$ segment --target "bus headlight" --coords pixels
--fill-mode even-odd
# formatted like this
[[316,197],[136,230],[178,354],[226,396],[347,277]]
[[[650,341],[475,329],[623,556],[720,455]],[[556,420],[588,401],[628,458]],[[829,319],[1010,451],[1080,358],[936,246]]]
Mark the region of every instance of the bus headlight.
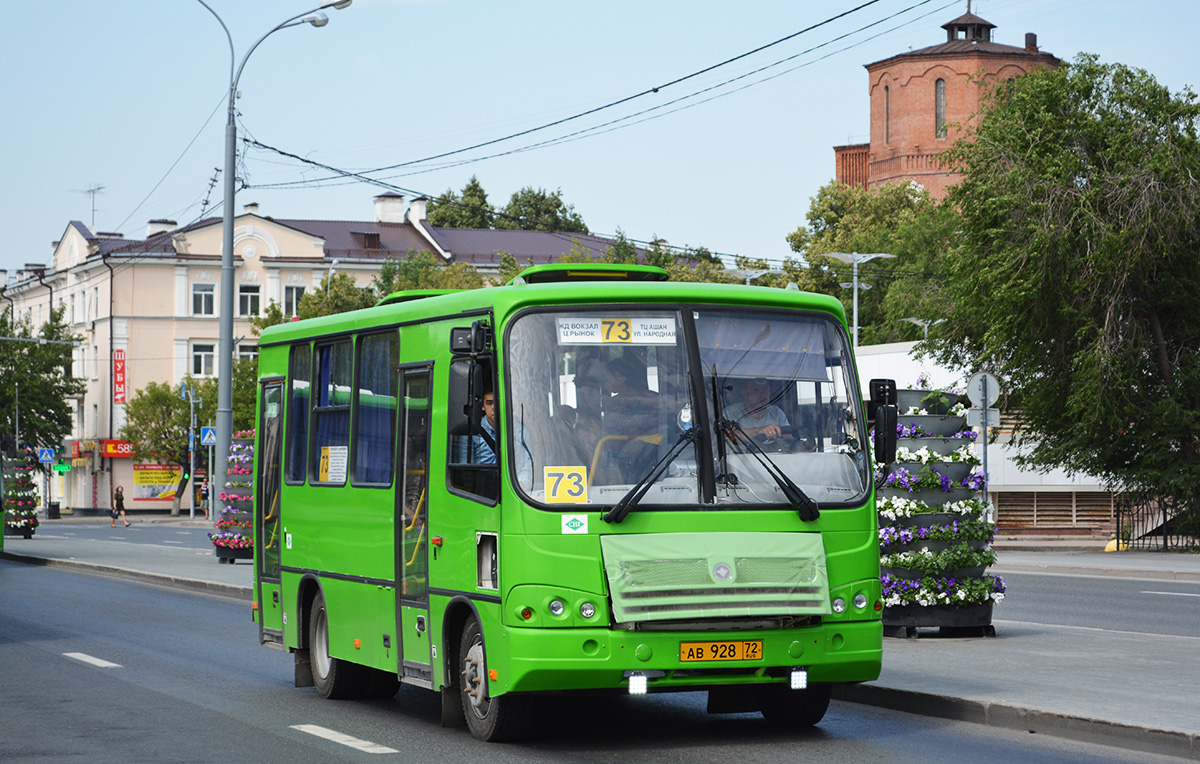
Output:
[[549,602],[548,609],[551,615],[555,616],[559,616],[563,614],[565,607],[562,601],[556,599]]
[[853,599],[853,604],[855,608],[861,610],[865,608],[867,604],[867,596],[863,593],[857,593]]
[[831,603],[832,611],[839,614],[844,612],[846,609],[846,603],[844,599],[840,597],[836,597]]
[[589,602],[583,602],[580,607],[580,613],[582,617],[591,619],[595,614],[595,607],[593,603]]

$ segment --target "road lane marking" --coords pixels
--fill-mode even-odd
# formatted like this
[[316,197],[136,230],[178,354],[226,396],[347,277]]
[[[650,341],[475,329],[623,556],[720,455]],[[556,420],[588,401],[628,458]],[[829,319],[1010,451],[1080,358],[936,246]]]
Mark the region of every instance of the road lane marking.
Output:
[[316,725],[303,724],[301,725],[292,725],[291,728],[337,743],[347,746],[366,753],[381,754],[398,753],[398,750],[363,740]]
[[1141,594],[1165,595],[1172,596],[1200,597],[1200,593],[1171,592],[1157,591],[1142,591]]
[[84,653],[74,652],[63,653],[64,656],[101,668],[124,668],[119,664],[114,663],[88,655]]

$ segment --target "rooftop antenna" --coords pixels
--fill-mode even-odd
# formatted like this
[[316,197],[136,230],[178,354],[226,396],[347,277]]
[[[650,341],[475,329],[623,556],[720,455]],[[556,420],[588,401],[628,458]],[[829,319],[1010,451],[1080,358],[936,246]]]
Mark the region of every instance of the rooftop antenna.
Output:
[[91,227],[94,232],[95,229],[95,216],[96,208],[95,201],[96,195],[103,192],[105,187],[99,184],[93,184],[83,190],[74,190],[78,193],[88,194],[91,198]]

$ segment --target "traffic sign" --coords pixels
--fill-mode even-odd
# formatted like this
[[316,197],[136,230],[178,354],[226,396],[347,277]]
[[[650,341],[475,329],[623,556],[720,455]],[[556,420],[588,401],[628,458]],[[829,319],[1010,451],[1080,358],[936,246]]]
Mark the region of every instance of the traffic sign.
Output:
[[998,378],[986,372],[979,372],[972,376],[967,385],[967,394],[973,404],[980,408],[991,407],[999,398],[1001,390],[1000,382]]
[[215,427],[203,426],[201,428],[201,446],[216,446],[216,436]]
[[990,427],[1000,427],[1000,410],[995,408],[982,409],[978,408],[971,408],[966,411],[966,422],[969,427],[975,427],[984,425],[984,415],[986,412],[986,424]]
[[54,461],[54,450],[51,448],[39,448],[39,462],[44,463],[50,463]]

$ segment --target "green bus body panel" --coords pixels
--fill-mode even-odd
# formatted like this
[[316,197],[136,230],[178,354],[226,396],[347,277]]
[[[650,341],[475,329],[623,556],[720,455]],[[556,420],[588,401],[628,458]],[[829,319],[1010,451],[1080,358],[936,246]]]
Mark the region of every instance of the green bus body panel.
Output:
[[[663,282],[568,282],[517,285],[457,292],[269,327],[260,338],[259,374],[264,378],[287,376],[290,344],[392,327],[400,333],[399,364],[432,365],[427,529],[422,544],[440,538],[428,553],[429,635],[437,651],[431,667],[434,687],[446,685],[444,656],[457,651],[457,635],[447,633],[450,617],[460,618],[466,601],[483,626],[492,693],[625,688],[625,671],[665,671],[650,687],[696,687],[781,680],[767,668],[805,666],[811,681],[864,681],[878,678],[882,651],[880,616],[871,606],[860,612],[829,613],[829,599],[864,593],[872,606],[880,597],[876,516],[871,497],[859,508],[823,511],[815,522],[802,522],[794,510],[635,509],[620,525],[605,524],[597,511],[588,512],[588,533],[564,533],[562,516],[579,512],[542,510],[523,504],[503,468],[500,499],[492,506],[451,492],[446,485],[450,329],[486,319],[499,339],[509,319],[525,308],[619,304],[746,306],[824,312],[846,327],[843,305],[833,297],[759,287]],[[397,629],[397,486],[354,486],[350,475],[345,485],[313,485],[305,484],[282,484],[282,582],[259,582],[264,609],[274,587],[279,593],[284,646],[295,650],[307,646],[303,623],[306,589],[319,584],[329,609],[330,652],[335,657],[394,672],[404,644]],[[802,558],[790,575],[815,574],[807,583],[820,605],[802,605],[783,611],[810,625],[740,630],[669,630],[660,622],[651,630],[610,628],[630,615],[614,605],[626,588],[620,572],[605,571],[606,562],[662,559],[685,553],[705,560],[710,574],[717,557]],[[680,661],[680,641],[763,640],[761,660],[695,664]],[[488,532],[498,537],[498,589],[478,587],[476,539]],[[679,611],[683,620],[712,616],[698,595],[675,594],[672,603],[700,609]],[[567,606],[560,619],[550,618],[547,604],[557,598]],[[596,615],[586,620],[578,611],[584,601],[596,606]],[[504,356],[496,354],[497,374],[505,380]],[[743,604],[738,617],[754,616],[754,608]],[[501,411],[505,407],[503,381],[497,390]],[[290,386],[284,386],[284,405],[291,407]],[[526,605],[535,612],[529,620],[521,616]]]

